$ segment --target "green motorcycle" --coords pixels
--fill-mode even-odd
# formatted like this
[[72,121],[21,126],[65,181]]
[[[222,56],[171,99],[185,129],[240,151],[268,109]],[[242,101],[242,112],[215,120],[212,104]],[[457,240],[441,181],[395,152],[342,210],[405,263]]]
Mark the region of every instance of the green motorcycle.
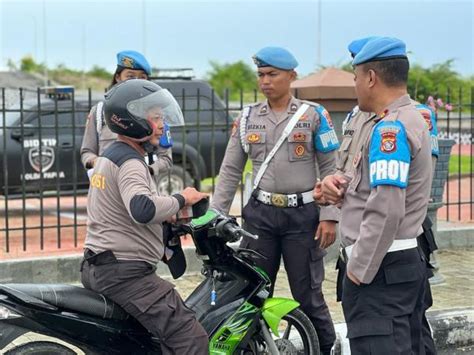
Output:
[[299,303],[290,299],[269,297],[270,281],[264,271],[255,266],[255,259],[262,258],[262,255],[252,250],[242,249],[235,250],[226,243],[238,241],[242,236],[258,238],[239,227],[235,219],[221,214],[211,209],[205,215],[175,229],[175,235],[190,234],[196,247],[196,253],[203,261],[203,274],[207,277],[194,291],[186,301],[186,305],[194,311],[198,319],[210,336],[209,354],[319,354],[319,343],[317,334],[310,320],[299,308]]

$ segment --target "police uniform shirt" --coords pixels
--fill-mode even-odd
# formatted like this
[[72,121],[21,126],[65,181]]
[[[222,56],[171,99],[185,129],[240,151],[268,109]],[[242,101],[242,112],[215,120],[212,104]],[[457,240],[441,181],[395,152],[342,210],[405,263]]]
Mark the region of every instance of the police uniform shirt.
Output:
[[[240,128],[240,116],[236,121],[219,174],[219,178],[213,198],[211,206],[226,213],[229,211],[236,189],[241,179],[243,169],[247,159],[247,155],[243,149],[241,139],[249,146],[248,156],[253,164],[253,176],[255,177],[265,159],[280,137],[289,120],[302,104],[307,102],[310,106],[294,127],[271,161],[257,188],[268,192],[288,194],[312,190],[317,180],[335,172],[335,163],[336,151],[339,146],[328,112],[320,105],[310,102],[302,101],[292,97],[284,114],[274,112],[270,107],[267,101],[255,104],[251,108],[243,138]],[[339,211],[335,206],[321,207],[320,220],[339,220]]]
[[[92,107],[87,119],[84,135],[80,152],[81,154],[81,162],[86,169],[91,167],[88,164],[102,154],[112,143],[116,141],[117,135],[110,130],[108,126],[104,124],[100,124],[101,129],[97,130],[97,105]],[[159,172],[168,171],[173,164],[172,159],[172,151],[170,148],[166,148],[159,146],[156,154],[158,158],[151,166],[156,176]]]
[[88,196],[87,212],[88,210],[87,233],[84,247],[96,252],[107,250],[112,250],[118,259],[127,260],[140,260],[155,264],[162,258],[164,250],[162,224],[168,217],[177,213],[180,208],[177,198],[170,196],[159,196],[151,175],[143,157],[131,147],[119,141],[114,143],[104,152],[104,156],[98,158],[91,180]]
[[[362,283],[370,283],[377,272],[381,262],[394,239],[408,239],[417,237],[426,214],[430,188],[431,162],[430,139],[426,124],[420,113],[411,102],[407,94],[394,101],[380,116],[365,113],[351,119],[349,127],[355,127],[350,144],[343,142],[341,153],[343,164],[339,172],[351,177],[341,210],[340,232],[343,246],[354,245],[347,267]],[[346,144],[350,147],[344,150]],[[349,161],[348,155],[353,155]]]

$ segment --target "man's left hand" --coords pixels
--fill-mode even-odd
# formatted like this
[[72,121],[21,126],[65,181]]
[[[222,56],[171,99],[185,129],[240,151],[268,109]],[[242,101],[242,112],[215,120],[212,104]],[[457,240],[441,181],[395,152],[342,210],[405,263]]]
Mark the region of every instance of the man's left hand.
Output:
[[320,248],[325,249],[333,244],[336,238],[336,222],[332,221],[321,221],[316,232],[315,239],[320,241]]

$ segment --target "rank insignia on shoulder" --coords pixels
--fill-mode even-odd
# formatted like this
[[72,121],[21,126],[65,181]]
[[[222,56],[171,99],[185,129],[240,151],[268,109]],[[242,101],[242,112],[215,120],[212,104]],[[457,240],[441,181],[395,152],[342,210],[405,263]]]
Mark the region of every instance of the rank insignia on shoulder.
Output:
[[239,128],[239,123],[237,121],[237,120],[233,122],[231,132],[231,136],[235,136],[235,135],[237,132],[238,126]]
[[256,143],[260,141],[261,137],[261,135],[257,133],[252,133],[247,136],[247,142],[250,143]]
[[295,149],[295,152],[296,156],[301,157],[305,152],[305,147],[302,145],[297,145]]
[[306,134],[302,132],[297,132],[293,134],[293,141],[296,142],[305,142],[306,140]]

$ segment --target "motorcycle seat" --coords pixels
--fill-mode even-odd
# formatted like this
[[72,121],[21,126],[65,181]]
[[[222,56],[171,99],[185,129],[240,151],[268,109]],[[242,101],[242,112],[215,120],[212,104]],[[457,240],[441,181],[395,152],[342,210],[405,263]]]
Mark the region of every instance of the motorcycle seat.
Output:
[[109,319],[124,320],[130,316],[121,307],[101,294],[95,292],[81,287],[62,284],[0,284],[0,290],[26,302],[31,304],[31,297],[64,310],[74,311],[104,319]]

